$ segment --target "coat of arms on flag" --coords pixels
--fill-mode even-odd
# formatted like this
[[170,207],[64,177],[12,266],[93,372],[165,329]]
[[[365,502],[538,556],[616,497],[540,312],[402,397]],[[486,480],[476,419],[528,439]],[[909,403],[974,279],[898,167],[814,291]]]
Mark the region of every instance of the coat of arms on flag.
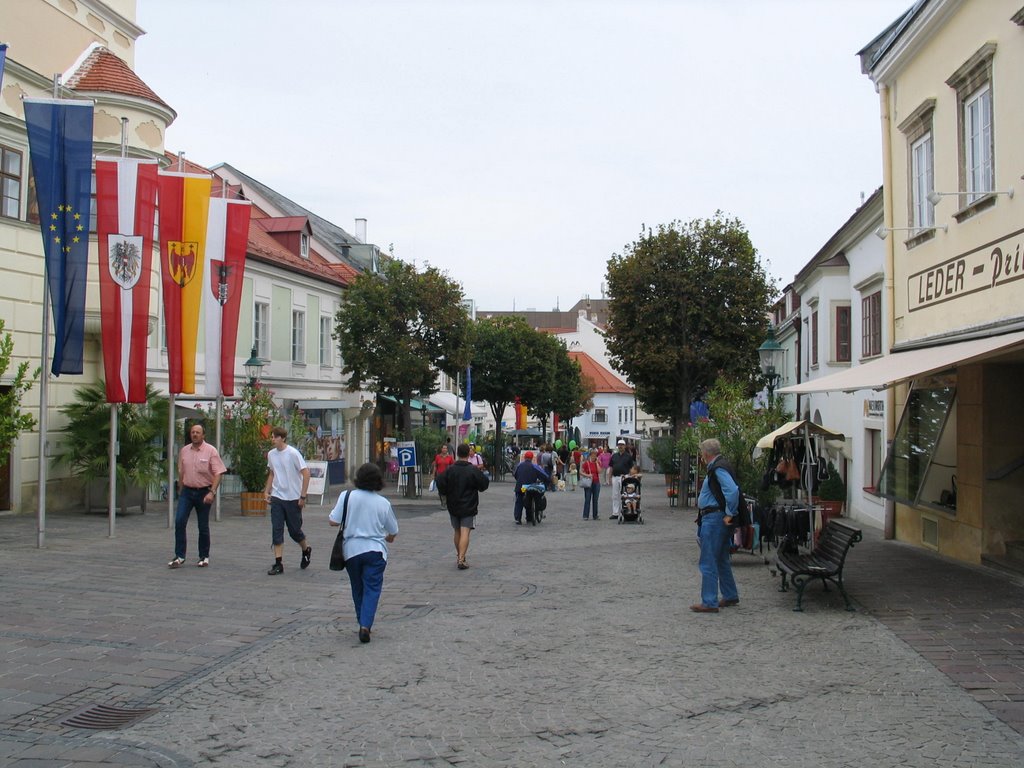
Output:
[[198,246],[198,242],[168,241],[167,245],[168,273],[172,280],[181,287],[187,285],[192,279],[196,271]]
[[110,235],[108,241],[109,248],[108,257],[108,267],[111,278],[124,289],[130,289],[138,282],[142,269],[142,256],[143,238],[139,236]]

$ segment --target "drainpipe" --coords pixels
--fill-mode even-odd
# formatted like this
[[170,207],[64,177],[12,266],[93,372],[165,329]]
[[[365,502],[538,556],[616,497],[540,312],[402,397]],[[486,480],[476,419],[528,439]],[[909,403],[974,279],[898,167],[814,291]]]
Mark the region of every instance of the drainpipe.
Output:
[[[883,218],[884,226],[893,227],[893,179],[891,129],[892,130],[888,87],[880,84],[879,90],[882,139]],[[891,236],[885,239],[885,271],[884,280],[886,301],[888,309],[888,336],[890,347],[894,344],[895,334],[894,280],[895,238]],[[895,429],[895,397],[894,390],[891,386],[887,390],[886,423],[887,447],[891,447]],[[895,502],[886,498],[884,508],[884,538],[895,539]]]

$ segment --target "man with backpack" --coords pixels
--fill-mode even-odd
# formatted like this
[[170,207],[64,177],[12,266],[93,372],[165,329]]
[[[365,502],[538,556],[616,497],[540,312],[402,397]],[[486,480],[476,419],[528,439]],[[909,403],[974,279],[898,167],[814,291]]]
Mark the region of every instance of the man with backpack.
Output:
[[701,442],[699,449],[707,470],[707,477],[702,485],[698,499],[698,539],[700,546],[699,567],[702,579],[701,592],[701,602],[690,606],[693,612],[719,613],[720,608],[736,605],[740,602],[730,560],[730,536],[733,517],[737,515],[740,501],[740,490],[731,470],[721,455],[721,445],[717,439],[711,438]]

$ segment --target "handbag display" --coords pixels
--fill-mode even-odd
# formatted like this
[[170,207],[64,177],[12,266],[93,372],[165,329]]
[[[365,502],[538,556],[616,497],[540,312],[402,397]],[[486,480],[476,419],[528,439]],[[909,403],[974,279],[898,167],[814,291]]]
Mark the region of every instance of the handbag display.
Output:
[[351,491],[347,491],[343,504],[343,513],[340,528],[332,548],[329,566],[330,571],[340,571],[345,569],[346,565],[343,548],[345,524],[347,515],[347,508]]

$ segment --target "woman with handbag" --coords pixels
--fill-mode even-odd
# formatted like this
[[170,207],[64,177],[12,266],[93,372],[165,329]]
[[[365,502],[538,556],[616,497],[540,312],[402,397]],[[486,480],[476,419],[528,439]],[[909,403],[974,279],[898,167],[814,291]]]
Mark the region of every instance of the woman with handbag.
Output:
[[398,524],[392,507],[388,499],[378,493],[384,486],[383,474],[377,464],[367,463],[358,468],[354,481],[355,490],[343,491],[329,517],[330,526],[342,526],[345,568],[348,572],[359,631],[360,642],[368,643],[383,584],[383,578],[388,556],[387,544],[394,541],[398,532]]
[[590,449],[580,468],[580,485],[584,492],[583,519],[586,520],[590,518],[590,512],[592,506],[594,520],[598,520],[598,501],[600,493],[600,467],[598,461],[598,452]]

